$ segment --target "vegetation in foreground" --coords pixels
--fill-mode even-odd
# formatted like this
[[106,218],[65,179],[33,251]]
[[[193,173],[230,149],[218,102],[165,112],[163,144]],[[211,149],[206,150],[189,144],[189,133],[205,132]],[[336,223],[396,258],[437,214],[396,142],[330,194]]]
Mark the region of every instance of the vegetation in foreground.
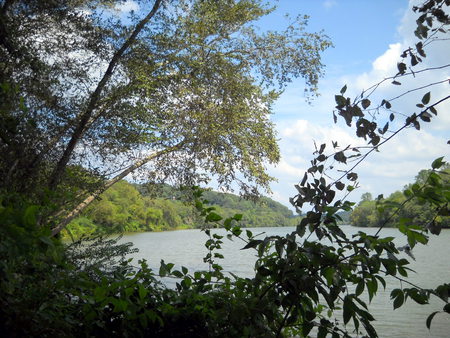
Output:
[[[265,163],[277,162],[279,155],[272,124],[267,116],[277,95],[291,78],[303,76],[314,94],[322,68],[320,53],[331,44],[323,34],[306,33],[307,18],[300,17],[283,32],[258,33],[250,24],[272,10],[257,0],[214,0],[140,1],[144,9],[121,22],[121,17],[108,14],[108,7],[123,4],[118,0],[36,1],[4,0],[0,2],[0,68],[1,156],[0,251],[0,330],[10,337],[34,336],[165,337],[257,337],[308,336],[312,331],[319,337],[378,336],[367,303],[385,283],[386,275],[400,282],[391,294],[394,309],[412,301],[419,306],[434,297],[441,303],[425,322],[429,328],[435,316],[450,314],[450,283],[426,289],[408,282],[408,261],[391,237],[383,237],[381,225],[374,236],[361,232],[349,239],[338,226],[338,212],[351,210],[353,203],[338,194],[352,191],[357,185],[356,166],[403,130],[431,122],[440,104],[450,97],[436,98],[431,90],[416,98],[417,90],[427,90],[434,85],[419,83],[392,99],[377,100],[373,93],[385,79],[352,100],[346,96],[346,85],[336,94],[335,119],[341,116],[350,127],[355,122],[357,136],[367,140],[365,147],[340,146],[336,143],[319,145],[291,203],[299,209],[308,203],[311,209],[289,235],[258,238],[239,227],[240,213],[226,219],[206,204],[199,191],[194,192],[196,209],[205,222],[208,270],[191,272],[162,261],[159,271],[151,271],[143,260],[137,268],[123,256],[132,248],[99,239],[67,246],[57,237],[67,224],[122,178],[146,164],[154,181],[172,178],[187,184],[203,180],[205,172],[218,176],[218,182],[227,187],[235,180],[246,193],[256,193],[255,186],[267,187],[271,179],[265,171]],[[447,0],[428,0],[413,9],[417,14],[416,43],[402,53],[397,72],[389,80],[400,89],[404,78],[418,78],[424,70],[418,70],[431,45],[447,40],[449,20]],[[208,231],[210,227],[223,226],[233,239],[243,239],[245,250],[254,250],[257,256],[253,277],[225,276],[220,265],[222,237]],[[434,216],[448,217],[450,198],[448,183],[440,175],[446,164],[442,157],[432,162],[430,178],[411,191],[411,199],[424,200],[433,205]],[[428,242],[428,234],[438,234],[442,226],[431,223],[425,227],[407,218],[399,219],[409,249]],[[398,98],[408,94],[412,108],[401,112],[393,108]],[[160,277],[177,278],[176,289],[170,289],[158,282]],[[393,207],[391,215],[399,213],[403,206]],[[434,64],[435,70],[449,67]]]

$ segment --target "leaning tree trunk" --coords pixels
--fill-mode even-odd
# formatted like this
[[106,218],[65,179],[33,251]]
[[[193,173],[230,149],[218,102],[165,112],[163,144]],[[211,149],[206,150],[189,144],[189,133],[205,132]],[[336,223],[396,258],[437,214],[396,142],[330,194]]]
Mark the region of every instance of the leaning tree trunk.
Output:
[[136,162],[124,170],[113,178],[106,182],[106,184],[97,190],[87,197],[72,210],[60,221],[56,227],[52,229],[52,236],[54,236],[61,232],[72,220],[76,217],[99,196],[103,192],[122,179],[140,167],[164,154],[170,153],[180,149],[184,143],[182,140],[181,142],[171,147],[156,152]]
[[119,61],[125,52],[135,41],[138,35],[155,14],[158,10],[163,0],[156,0],[152,9],[145,18],[138,23],[132,33],[112,58],[105,73],[90,97],[86,110],[80,115],[78,123],[73,132],[70,140],[50,177],[48,185],[50,189],[55,189],[59,182],[66,166],[77,144],[87,129],[88,122],[92,117],[95,109],[100,99],[102,93],[106,85],[110,79]]

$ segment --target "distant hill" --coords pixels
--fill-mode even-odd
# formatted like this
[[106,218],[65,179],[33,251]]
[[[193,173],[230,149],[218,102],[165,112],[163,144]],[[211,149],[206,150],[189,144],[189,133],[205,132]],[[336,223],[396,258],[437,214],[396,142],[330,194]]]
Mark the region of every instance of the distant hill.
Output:
[[[122,180],[102,194],[99,200],[94,202],[82,215],[73,221],[68,228],[70,233],[77,237],[81,235],[99,231],[109,233],[124,232],[158,231],[188,228],[200,228],[204,223],[193,205],[188,202],[184,192],[167,185],[162,185],[150,190],[144,185],[131,184]],[[215,207],[218,214],[225,218],[238,214],[244,215],[241,222],[242,227],[283,226],[294,226],[298,224],[298,219],[290,209],[278,202],[266,197],[261,198],[258,202],[247,200],[233,194],[210,191],[205,191],[203,197],[209,201],[210,205]]]

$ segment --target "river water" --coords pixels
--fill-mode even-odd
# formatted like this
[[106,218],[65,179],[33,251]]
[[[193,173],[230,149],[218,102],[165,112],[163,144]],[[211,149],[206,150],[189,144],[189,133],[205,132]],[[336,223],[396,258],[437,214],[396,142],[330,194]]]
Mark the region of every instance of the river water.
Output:
[[[434,317],[430,331],[426,327],[425,322],[428,315],[432,312],[442,310],[444,303],[435,297],[429,305],[419,305],[409,299],[401,308],[394,310],[389,296],[392,289],[401,287],[400,282],[392,278],[386,280],[388,284],[385,291],[380,284],[378,292],[369,306],[371,312],[377,320],[374,324],[380,337],[407,337],[416,338],[429,337],[450,338],[450,314],[438,314]],[[122,238],[122,242],[132,242],[139,252],[133,255],[135,260],[145,258],[151,267],[158,272],[160,260],[175,263],[177,267],[186,266],[191,272],[209,268],[202,260],[207,252],[204,244],[207,239],[207,235],[199,230],[180,230],[167,232],[152,232],[128,234]],[[426,288],[431,288],[443,283],[450,283],[450,229],[442,231],[439,236],[431,236],[428,246],[419,245],[414,248],[413,253],[416,259],[408,266],[417,272],[410,274],[409,280],[417,285]],[[237,240],[229,241],[225,237],[222,252],[226,259],[218,261],[225,271],[230,271],[242,277],[251,276],[253,271],[253,266],[256,258],[253,250],[239,250],[244,246],[243,242]],[[262,233],[266,235],[283,235],[292,232],[294,228],[267,227],[263,228],[249,229],[255,234]],[[391,236],[395,237],[396,244],[401,245],[407,241],[398,230],[390,228],[382,231],[381,236],[387,237]],[[375,229],[362,228],[343,226],[342,228],[348,235],[361,231],[374,234]],[[219,234],[225,234],[223,229],[212,230]]]

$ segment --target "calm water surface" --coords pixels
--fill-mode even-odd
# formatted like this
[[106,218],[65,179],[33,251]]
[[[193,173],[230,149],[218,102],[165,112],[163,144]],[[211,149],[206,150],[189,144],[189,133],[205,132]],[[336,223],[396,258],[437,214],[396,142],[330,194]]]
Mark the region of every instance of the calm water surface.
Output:
[[[370,305],[370,309],[376,320],[375,325],[381,337],[429,337],[450,338],[450,315],[438,314],[434,317],[430,331],[426,328],[425,323],[427,316],[434,311],[442,310],[444,303],[435,298],[431,304],[421,306],[409,300],[404,306],[394,311],[389,296],[392,289],[401,287],[400,282],[394,279],[388,279],[386,291],[381,287]],[[158,271],[160,260],[176,263],[177,267],[184,266],[191,271],[209,268],[206,264],[202,261],[207,251],[204,245],[207,235],[199,230],[181,230],[166,232],[126,234],[121,241],[132,242],[140,251],[132,256],[136,259],[145,258],[153,269]],[[443,283],[450,281],[450,230],[443,230],[440,236],[432,236],[428,246],[417,245],[413,251],[416,260],[411,262],[410,267],[417,272],[410,274],[410,281],[425,288],[431,288]],[[253,265],[256,259],[253,250],[239,250],[245,245],[238,240],[230,241],[225,238],[222,253],[226,258],[219,261],[225,271],[230,271],[240,276],[251,276],[253,271]],[[253,234],[264,233],[268,235],[283,235],[292,232],[295,228],[283,228],[272,227],[252,229]],[[383,229],[382,236],[396,236],[396,244],[403,245],[406,241],[396,229]],[[360,228],[347,226],[343,226],[344,231],[348,234],[364,231],[368,233],[374,233],[375,229]],[[226,233],[221,229],[216,229],[215,233],[222,234]]]

